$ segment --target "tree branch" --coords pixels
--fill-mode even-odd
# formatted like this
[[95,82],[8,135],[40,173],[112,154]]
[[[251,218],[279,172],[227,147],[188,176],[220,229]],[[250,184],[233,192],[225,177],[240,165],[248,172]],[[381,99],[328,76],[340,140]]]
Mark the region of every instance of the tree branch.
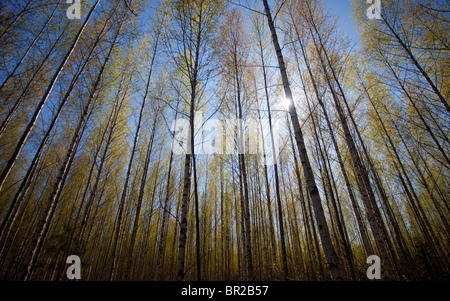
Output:
[[265,14],[261,12],[250,8],[241,4],[237,3],[227,0],[227,2],[228,2],[235,5],[239,6],[251,11],[265,16]]
[[128,0],[124,0],[124,2],[126,6],[134,16],[138,16],[137,15],[132,9],[127,1]]

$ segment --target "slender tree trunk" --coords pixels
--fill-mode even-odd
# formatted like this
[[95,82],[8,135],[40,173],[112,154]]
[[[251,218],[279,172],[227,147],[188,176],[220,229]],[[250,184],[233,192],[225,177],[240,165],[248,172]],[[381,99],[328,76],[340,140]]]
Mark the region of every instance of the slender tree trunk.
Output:
[[[144,194],[149,162],[152,151],[157,122],[158,120],[157,116],[159,112],[156,111],[152,129],[150,141],[147,149],[144,166],[136,209],[136,214],[132,232],[131,237],[130,247],[128,256],[128,260],[126,268],[126,275],[125,273],[126,280],[129,280],[131,276],[131,270],[133,253],[137,232],[141,207]],[[142,102],[139,117],[138,124],[136,130],[135,138],[133,146],[132,157],[136,149],[139,134],[142,122],[144,110],[147,98],[149,91],[151,81],[154,62],[156,57],[158,44],[159,42],[160,30],[158,30],[152,56],[148,78],[147,80],[145,93]],[[132,163],[130,158],[130,168]]]
[[38,65],[25,86],[22,90],[21,94],[19,96],[15,101],[13,106],[8,112],[5,118],[0,126],[0,137],[5,133],[6,129],[14,114],[25,99],[25,96],[32,84],[34,80],[43,68],[45,64],[51,56],[58,43],[63,36],[69,26],[67,24],[58,36],[50,49],[45,56]]
[[241,80],[238,69],[236,45],[234,45],[235,47],[233,55],[234,63],[235,82],[236,86],[238,127],[237,140],[238,138],[238,157],[241,183],[242,185],[241,204],[244,234],[244,245],[246,256],[246,274],[247,280],[253,280],[254,275],[253,271],[252,248],[252,238],[250,221],[249,198],[249,192],[247,175],[244,144],[244,130],[242,122],[243,116],[241,94]]
[[[17,70],[21,65],[27,56],[31,49],[39,38],[53,17],[55,12],[61,1],[62,0],[58,0],[58,1],[50,16],[46,21],[42,28],[41,29],[27,48],[21,57],[19,61],[15,66],[14,68],[8,75],[5,79],[0,86],[0,90],[1,92],[8,80],[14,76]],[[28,6],[31,1],[26,5]]]
[[385,56],[383,54],[384,61],[386,65],[399,84],[402,90],[410,102],[413,107],[414,111],[415,111],[436,145],[438,149],[444,158],[447,165],[443,164],[443,166],[450,169],[450,160],[447,154],[444,150],[431,129],[414,101],[406,89],[403,82],[401,80]]
[[[105,164],[106,164],[108,153],[112,142],[115,129],[118,123],[119,114],[125,101],[125,97],[120,97],[122,86],[122,82],[120,82],[118,91],[116,95],[110,115],[103,135],[108,133],[98,169],[97,170],[95,181],[91,189],[90,194],[85,206],[82,222],[81,223],[77,241],[77,245],[76,249],[78,254],[82,254],[82,244],[84,237],[85,232],[90,216],[93,204],[97,195]],[[101,147],[101,143],[99,147],[99,151]],[[105,179],[107,176],[105,174]]]
[[4,31],[0,34],[0,40],[2,40],[6,34],[10,29],[17,21],[28,9],[30,5],[34,0],[29,0],[25,6],[14,18],[12,22],[8,24]]
[[[331,201],[335,214],[335,216],[339,233],[339,237],[341,237],[343,241],[343,245],[345,254],[345,258],[348,264],[350,271],[350,276],[352,280],[356,280],[355,271],[353,261],[353,256],[349,245],[344,232],[345,226],[344,222],[339,216],[339,211],[337,208],[336,200],[333,193],[332,186],[330,180],[331,168],[329,172],[326,162],[326,159],[319,140],[319,136],[317,131],[318,127],[320,132],[320,127],[316,126],[316,124],[313,110],[312,110],[306,88],[300,68],[299,69],[297,54],[295,53],[296,57],[298,70],[300,78],[304,91],[306,100],[313,125],[314,133],[318,147],[320,156],[322,159],[324,167],[325,177],[327,181],[327,185],[329,188]],[[326,115],[326,110],[320,96],[315,79],[311,71],[309,63],[301,40],[300,39],[297,29],[296,30],[297,36],[299,39],[298,41],[301,47],[302,51],[312,83],[313,83],[315,93],[318,100],[321,105],[323,110]],[[330,131],[330,135],[334,135],[331,129],[331,126],[329,126]],[[334,144],[336,150],[338,145]]]
[[[7,213],[0,226],[0,233],[1,238],[0,245],[3,245],[4,241],[10,230],[10,228],[17,218],[18,210],[29,188],[37,168],[42,157],[42,153],[50,137],[52,131],[74,87],[83,71],[90,60],[93,52],[100,40],[101,33],[100,31],[84,62],[77,71],[69,86],[69,87],[59,105],[56,113],[52,120],[50,125],[43,138],[38,149],[35,154],[33,160],[28,168],[27,172],[9,208]],[[105,25],[102,29],[102,33],[106,26],[106,21]]]
[[278,154],[275,145],[273,129],[271,109],[268,88],[267,82],[267,78],[264,55],[262,48],[262,44],[260,36],[259,37],[260,55],[261,59],[263,75],[266,103],[267,108],[270,134],[270,138],[272,149],[272,154],[274,162],[274,166],[275,188],[277,203],[278,215],[279,221],[280,237],[281,249],[283,272],[284,280],[288,280],[289,274],[287,260],[284,225],[283,222],[283,215],[281,203],[280,188],[278,170]]
[[[43,242],[45,238],[57,204],[69,171],[75,156],[76,151],[87,123],[87,121],[92,113],[92,108],[95,101],[95,94],[102,78],[103,73],[111,55],[119,34],[122,23],[121,23],[116,33],[107,55],[101,67],[89,96],[89,98],[85,105],[77,127],[66,155],[66,157],[58,176],[49,199],[43,216],[37,226],[31,246],[31,250],[27,256],[23,278],[25,280],[29,280],[31,276],[33,269],[40,252]],[[91,14],[95,7],[95,5],[90,12]]]
[[192,162],[190,153],[185,155],[184,174],[184,182],[182,198],[181,207],[180,232],[178,252],[178,267],[177,280],[180,281],[184,280],[184,274],[186,246],[187,234],[187,222],[189,206],[190,195],[191,183],[190,179],[191,177],[191,164]]
[[358,226],[366,251],[368,255],[374,254],[367,230],[363,221],[361,213],[354,193],[349,180],[348,176],[336,138],[333,129],[332,125],[325,106],[320,95],[315,78],[311,69],[310,64],[302,43],[299,37],[299,34],[295,26],[297,36],[299,40],[299,43],[303,57],[305,61],[308,72],[313,85],[316,97],[322,109],[327,125],[328,130],[330,134],[337,157],[340,168],[343,175],[346,186],[354,211],[357,221]]
[[33,115],[21,137],[18,142],[11,156],[7,162],[0,176],[0,192],[8,175],[15,163],[29,136],[36,123],[37,119],[41,113],[42,109],[50,95],[53,88],[58,78],[67,62],[71,56],[92,14],[100,1],[101,0],[97,0],[94,5],[89,12],[78,32],[68,51],[57,69],[50,82]]
[[318,189],[315,182],[314,177],[304,142],[303,136],[297,115],[287,75],[286,68],[276,32],[272,19],[270,10],[268,5],[267,0],[263,0],[267,19],[272,35],[273,43],[277,54],[278,62],[282,78],[286,99],[290,102],[289,111],[294,130],[295,137],[301,160],[310,195],[314,208],[318,228],[322,244],[329,268],[332,280],[342,280],[342,273],[337,255],[332,242],[322,206]]
[[157,120],[158,122],[157,116],[155,116],[154,122],[152,128],[151,134],[150,141],[147,148],[144,165],[144,169],[142,174],[141,181],[137,203],[136,208],[135,218],[131,235],[130,242],[130,246],[128,255],[128,259],[126,269],[125,278],[127,281],[131,279],[131,270],[132,266],[133,254],[139,223],[140,214],[147,180],[148,167],[150,162],[150,159],[152,152],[154,140],[154,136],[156,131]]
[[[366,87],[364,83],[361,84],[371,104],[382,127],[384,134],[388,141],[394,153],[398,163],[405,172],[402,162],[395,146],[388,131],[387,130],[383,121]],[[409,259],[408,262],[412,261],[410,252],[404,239],[398,224],[395,219],[394,213],[389,207],[390,212],[390,216],[391,220],[394,220],[393,226],[399,247],[400,251],[405,258]],[[410,275],[416,274],[415,269],[411,271],[411,267],[406,267]]]
[[[278,266],[277,261],[277,252],[275,234],[275,230],[273,219],[271,199],[271,192],[268,174],[268,170],[267,166],[266,155],[267,154],[264,135],[261,135],[261,141],[264,159],[264,164],[263,168],[265,184],[266,190],[267,208],[269,223],[269,233],[272,256],[273,265],[268,263],[268,268],[270,269],[270,275],[272,280],[273,276],[273,267],[275,267],[275,273],[278,274],[277,267]],[[260,110],[258,110],[258,116],[259,118],[261,131],[263,131],[262,119],[261,117]],[[259,108],[259,99],[255,82],[255,89],[257,105]],[[269,263],[269,259],[267,259],[268,262]],[[277,277],[279,275],[274,275]]]
[[[418,170],[419,173],[422,181],[432,201],[433,205],[435,208],[447,232],[446,235],[448,240],[449,238],[450,240],[450,227],[446,216],[438,201],[434,196],[433,192],[433,188],[432,186],[431,188],[422,172]],[[425,167],[429,175],[434,183],[435,187],[439,190],[439,186],[436,183],[426,161],[423,157],[423,155],[419,152],[417,152]],[[419,169],[420,168],[416,165],[418,164],[413,160],[417,169]],[[447,203],[443,197],[444,204],[448,204]]]
[[[450,112],[450,106],[446,99],[443,96],[440,91],[431,79],[430,77],[420,64],[417,59],[413,54],[410,49],[401,38],[391,25],[385,18],[384,14],[381,14],[381,18],[391,32],[404,50],[411,61],[428,83],[433,91],[438,97],[440,101],[446,109],[449,114]],[[449,163],[448,160],[447,158],[447,163]]]
[[[173,152],[171,151],[169,160],[169,164],[167,176],[167,181],[164,201],[162,217],[160,236],[159,240],[157,258],[156,279],[157,281],[162,280],[163,276],[163,268],[165,255],[166,239],[167,234],[166,231],[166,226],[169,213],[168,204],[172,191],[170,186],[173,161]],[[178,105],[176,109],[175,119],[176,121],[178,110]]]
[[[178,254],[178,265],[177,280],[180,281],[184,280],[185,268],[187,221],[189,209],[191,182],[192,164],[195,164],[195,146],[194,141],[195,127],[194,123],[195,108],[197,96],[197,90],[199,83],[198,76],[202,37],[203,32],[202,11],[200,11],[195,34],[194,49],[190,49],[194,52],[193,65],[189,66],[190,72],[189,76],[190,84],[190,101],[189,124],[188,150],[185,157],[184,178],[181,214],[180,232]],[[199,252],[200,246],[198,211],[198,200],[197,183],[196,170],[194,167],[194,191],[197,234],[197,242],[196,252],[197,258],[197,279],[201,279],[201,261]]]
[[76,152],[78,146],[85,128],[87,119],[89,118],[92,101],[92,98],[87,104],[83,110],[83,113],[76,129],[62,166],[60,170],[56,181],[53,187],[53,189],[45,208],[44,213],[37,226],[30,250],[31,250],[27,256],[25,263],[25,267],[23,275],[23,280],[30,280],[34,267],[42,247],[44,240],[46,236],[61,193]]
[[[323,44],[322,39],[313,20],[309,22],[316,33],[320,47],[317,43],[311,28],[310,30],[313,40],[325,77],[326,82],[331,92],[340,121],[344,132],[345,140],[349,149],[353,164],[354,170],[356,174],[357,182],[363,197],[364,202],[367,210],[370,224],[379,250],[383,261],[386,267],[386,276],[388,279],[397,278],[396,272],[392,267],[393,262],[390,256],[390,252],[387,233],[381,216],[379,212],[367,172],[359,155],[354,141],[351,135],[345,115],[335,90],[328,75],[329,72],[326,67],[322,54],[327,59],[328,66],[337,85],[344,102],[346,102],[345,95],[338,78],[328,56],[327,52]],[[323,54],[319,51],[322,50]]]

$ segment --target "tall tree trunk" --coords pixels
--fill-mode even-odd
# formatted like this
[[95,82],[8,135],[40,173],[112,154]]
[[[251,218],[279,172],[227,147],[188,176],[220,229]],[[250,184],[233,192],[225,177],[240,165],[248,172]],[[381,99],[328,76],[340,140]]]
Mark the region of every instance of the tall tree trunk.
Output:
[[[199,81],[198,77],[199,73],[200,55],[203,30],[202,12],[204,3],[202,1],[195,31],[195,40],[192,41],[194,49],[190,49],[194,54],[192,65],[189,66],[190,95],[189,128],[189,134],[187,146],[187,152],[185,156],[183,194],[182,199],[180,231],[178,254],[178,265],[177,280],[180,281],[184,280],[185,255],[186,245],[187,221],[189,209],[191,182],[192,164],[195,164],[195,143],[195,126],[194,122],[195,118],[195,108],[197,97]],[[196,168],[194,165],[194,191],[195,205],[196,227],[197,236],[196,240],[197,270],[197,280],[201,279],[201,260],[199,251],[200,247],[198,208],[198,198],[197,185]]]
[[45,63],[48,61],[57,45],[61,38],[63,38],[64,34],[69,27],[68,23],[58,36],[48,52],[44,58],[40,61],[39,65],[38,65],[20,94],[15,101],[13,106],[8,112],[1,125],[0,126],[0,138],[5,132],[7,127],[13,116],[19,107],[25,99],[25,96],[32,84],[34,80],[40,72],[44,67]]
[[[309,76],[313,85],[314,91],[317,99],[322,109],[327,125],[328,130],[331,137],[341,171],[343,175],[348,194],[352,204],[353,210],[355,214],[360,234],[367,254],[370,255],[374,253],[369,237],[367,230],[363,221],[359,206],[352,188],[349,180],[348,176],[336,138],[332,127],[331,122],[321,96],[318,90],[317,84],[315,78],[311,69],[311,67],[298,31],[297,27],[294,27],[297,36],[301,51],[303,57],[308,71]],[[294,52],[297,56],[295,49],[294,45]],[[300,69],[298,65],[299,72],[300,74]],[[297,60],[298,63],[298,57]]]
[[61,63],[54,74],[48,86],[35,111],[25,130],[22,135],[17,144],[12,154],[2,172],[0,176],[0,192],[8,175],[15,163],[29,136],[36,123],[37,119],[41,112],[43,107],[48,99],[55,84],[64,67],[69,59],[75,48],[92,14],[100,1],[101,0],[97,0],[94,5],[90,10],[87,16],[79,30],[68,51],[64,57]]
[[[367,171],[359,155],[354,141],[349,129],[347,121],[339,99],[328,73],[331,71],[334,80],[338,87],[341,96],[344,102],[347,102],[346,98],[338,77],[333,67],[323,43],[322,38],[318,30],[314,21],[310,19],[310,30],[313,42],[316,50],[325,76],[325,80],[331,93],[344,133],[346,143],[350,153],[359,188],[360,188],[367,211],[370,223],[382,260],[386,267],[386,278],[391,279],[395,279],[399,277],[393,267],[394,262],[390,255],[389,240],[381,215],[378,208],[368,175]],[[326,65],[322,56],[324,55],[329,68],[327,71]],[[317,37],[314,36],[312,29],[314,29]],[[316,39],[318,38],[319,46]]]
[[[31,49],[39,38],[53,17],[57,8],[58,8],[59,4],[62,0],[58,0],[58,1],[53,10],[51,14],[41,29],[27,48],[17,63],[14,68],[8,75],[4,80],[0,86],[0,91],[3,89],[8,80],[14,76],[17,70],[21,65],[27,56]],[[28,6],[31,1],[26,5]]]
[[271,15],[270,9],[268,5],[267,0],[263,0],[267,19],[272,35],[272,39],[277,56],[283,84],[286,98],[290,103],[289,110],[296,140],[309,192],[313,205],[317,224],[322,244],[329,268],[332,280],[343,280],[342,273],[337,255],[333,245],[324,213],[318,189],[314,177],[304,142],[303,136],[297,115],[288,78],[285,64]]
[[[450,112],[450,105],[441,93],[430,77],[420,64],[417,59],[413,54],[410,49],[401,38],[391,25],[385,18],[384,14],[381,14],[381,18],[391,32],[404,50],[411,61],[425,79],[430,86],[433,91],[438,97],[440,101],[446,109],[449,114]],[[447,162],[448,164],[448,159]]]
[[[156,271],[156,280],[158,281],[163,279],[163,268],[165,255],[166,239],[167,234],[166,231],[166,226],[169,213],[168,205],[170,197],[172,192],[171,187],[171,179],[173,160],[173,151],[171,151],[169,161],[169,165],[167,175],[167,180],[164,201],[162,217],[161,228],[158,246],[157,258]],[[175,117],[175,120],[177,120],[178,110],[177,112],[178,106],[178,102],[177,105]],[[172,144],[173,147],[173,141]]]
[[283,219],[283,215],[281,203],[280,188],[278,170],[278,154],[275,148],[275,143],[273,129],[271,109],[267,82],[267,78],[265,62],[260,34],[259,36],[260,56],[261,60],[263,75],[264,83],[264,87],[268,116],[270,135],[270,140],[272,148],[272,154],[274,162],[273,169],[274,167],[275,187],[277,205],[279,224],[280,237],[283,272],[284,280],[288,280],[289,274],[287,260],[285,234]]
[[126,269],[125,278],[127,281],[131,279],[131,272],[133,256],[133,252],[135,247],[135,243],[138,229],[141,209],[144,196],[145,188],[147,181],[148,168],[150,161],[150,159],[152,152],[154,140],[154,136],[156,131],[156,127],[158,119],[157,116],[158,112],[157,111],[152,128],[151,134],[150,141],[148,145],[145,158],[144,167],[142,174],[141,181],[137,203],[136,208],[135,218],[131,235],[130,240],[130,246],[128,255],[128,259]]
[[243,218],[244,240],[244,246],[246,254],[246,274],[247,280],[253,280],[254,274],[253,270],[252,249],[252,234],[250,222],[249,198],[249,192],[247,174],[245,155],[244,156],[245,149],[244,140],[243,115],[241,95],[241,80],[238,66],[237,57],[236,45],[234,45],[233,61],[234,63],[234,79],[236,87],[237,104],[238,130],[237,134],[238,144],[237,143],[240,176],[242,187],[241,201]]
[[179,239],[178,256],[177,280],[180,281],[184,280],[185,270],[184,272],[185,263],[187,232],[187,222],[189,207],[190,196],[191,184],[191,168],[192,170],[191,162],[192,164],[191,154],[186,154],[185,157],[184,169],[183,190],[181,205],[180,233]]
[[[278,266],[277,261],[277,252],[275,234],[275,228],[273,220],[272,206],[271,201],[271,192],[269,179],[268,174],[268,170],[266,158],[267,150],[266,151],[265,140],[264,135],[261,135],[261,141],[263,153],[264,164],[263,168],[266,191],[266,197],[267,201],[266,201],[269,223],[269,227],[270,247],[272,254],[272,260],[274,264],[268,264],[268,268],[270,269],[270,275],[272,280],[273,276],[273,267],[275,267],[275,273],[278,274],[277,267]],[[260,107],[258,93],[257,94],[258,89],[256,87],[256,81],[255,86],[256,99],[258,108]],[[261,131],[263,131],[262,119],[261,117],[260,110],[258,110],[258,119],[259,117]],[[264,86],[267,86],[266,81]],[[268,259],[268,254],[266,254],[266,255]],[[266,260],[269,262],[269,259]],[[261,50],[262,53],[262,47]],[[275,275],[277,277],[279,276]]]
[[11,225],[16,221],[19,208],[30,186],[36,170],[42,157],[42,153],[50,137],[50,135],[67,101],[68,100],[73,89],[83,71],[90,60],[93,52],[100,41],[101,34],[106,26],[107,22],[106,21],[100,33],[99,33],[86,58],[83,64],[80,66],[70,84],[69,87],[59,105],[57,111],[38,148],[23,180],[11,203],[7,213],[0,226],[0,245],[3,245],[4,240],[10,231]]
[[[85,105],[77,127],[72,138],[71,144],[67,150],[66,157],[61,168],[44,212],[43,216],[39,222],[31,245],[30,251],[27,256],[24,267],[23,276],[23,280],[29,280],[41,249],[54,213],[66,179],[75,156],[76,151],[87,123],[87,121],[92,113],[92,108],[95,101],[95,95],[100,84],[104,70],[110,58],[119,34],[122,23],[121,23],[118,28],[111,46],[98,74],[92,89],[89,94],[89,98]],[[90,12],[91,14],[95,7],[95,5]],[[96,5],[99,4],[97,0]]]
[[382,54],[385,63],[388,68],[399,84],[406,97],[407,97],[411,104],[414,110],[417,114],[424,126],[425,126],[426,130],[430,135],[433,141],[444,158],[447,165],[443,164],[443,166],[449,169],[450,169],[450,160],[447,154],[437,139],[432,130],[426,121],[424,117],[417,106],[415,102],[412,98],[410,94],[407,90],[404,84],[398,76],[392,66],[384,55],[385,54]]
[[[111,146],[113,138],[114,131],[117,125],[119,114],[125,99],[125,97],[120,97],[120,87],[116,98],[114,102],[112,110],[104,133],[108,132],[108,134],[100,161],[99,166],[97,170],[95,181],[90,191],[89,198],[87,199],[82,219],[78,236],[76,249],[78,254],[83,254],[82,244],[90,216],[93,205],[98,192],[99,187],[102,176],[107,159],[108,152]],[[101,146],[100,144],[99,150]]]
[[[294,165],[295,173],[297,180],[297,184],[299,192],[299,201],[301,205],[303,217],[304,225],[305,223],[306,241],[307,253],[309,258],[310,264],[306,267],[311,267],[314,260],[313,257],[313,244],[311,236],[312,236],[311,232],[313,227],[311,224],[312,220],[310,218],[306,205],[307,198],[305,198],[303,191],[303,187],[301,179],[300,170],[296,153],[294,142],[293,142],[291,126],[290,127],[288,116],[286,116],[286,121],[288,125],[290,144],[291,144],[292,152],[294,160]],[[310,276],[315,277],[311,280],[316,280],[314,271],[310,271]]]
[[24,13],[28,10],[30,5],[34,0],[29,0],[24,7],[14,18],[12,22],[7,25],[5,29],[0,35],[0,40],[4,38],[4,37],[8,32],[10,29]]
[[60,170],[48,201],[45,208],[44,213],[37,226],[31,246],[30,251],[26,258],[25,267],[23,274],[23,280],[30,280],[34,267],[42,247],[44,240],[46,236],[61,193],[76,152],[78,146],[85,128],[87,119],[89,118],[92,101],[90,100],[83,110],[83,113],[78,123],[78,125],[72,138],[71,143],[68,149],[62,166]]
[[[382,127],[384,134],[388,141],[394,153],[398,163],[404,171],[405,171],[401,160],[396,147],[392,141],[391,136],[387,130],[383,121],[379,113],[365,84],[361,81],[362,86],[367,96],[369,101],[371,104]],[[412,258],[410,252],[404,239],[398,224],[395,219],[394,213],[389,207],[390,213],[390,219],[393,220],[393,225],[398,245],[403,257],[409,259],[407,262],[411,262]],[[414,277],[416,273],[414,266],[410,267],[410,266],[405,268],[408,271],[409,275]]]
[[[144,166],[138,198],[136,209],[136,214],[132,232],[131,237],[130,247],[128,256],[128,260],[126,268],[126,280],[130,280],[131,274],[132,259],[137,232],[141,207],[144,194],[150,157],[151,156],[158,117],[158,109],[155,113],[151,135],[149,144],[147,149]],[[139,115],[138,124],[136,130],[135,139],[133,147],[133,153],[137,146],[138,137],[141,127],[146,100],[148,95],[152,76],[153,67],[157,52],[157,48],[159,43],[159,37],[161,32],[162,31],[158,30],[156,38],[151,61],[150,65],[150,69],[146,85],[146,89],[143,98]],[[131,158],[130,160],[130,167],[131,165]]]
[[[341,237],[345,254],[345,259],[348,264],[350,272],[350,276],[352,280],[356,280],[356,278],[353,260],[353,256],[346,236],[344,232],[345,230],[345,223],[340,217],[330,180],[330,173],[332,173],[331,168],[329,170],[326,164],[327,160],[326,159],[319,140],[318,128],[321,134],[320,126],[316,126],[315,115],[311,106],[301,71],[299,65],[297,55],[295,52],[300,80],[304,90],[305,97],[313,125],[314,133],[318,147],[319,153],[323,163],[325,175],[326,183],[325,187],[329,187],[331,203],[333,207],[337,224],[337,228],[339,232],[339,237]],[[323,111],[327,114],[320,95],[317,88],[317,84],[311,70],[302,42],[299,37],[298,43],[300,44],[310,77],[313,84],[315,93],[319,103],[322,107]],[[330,125],[330,135],[334,135]],[[299,36],[298,32],[296,28],[297,36],[298,38]],[[337,149],[337,145],[333,146]]]

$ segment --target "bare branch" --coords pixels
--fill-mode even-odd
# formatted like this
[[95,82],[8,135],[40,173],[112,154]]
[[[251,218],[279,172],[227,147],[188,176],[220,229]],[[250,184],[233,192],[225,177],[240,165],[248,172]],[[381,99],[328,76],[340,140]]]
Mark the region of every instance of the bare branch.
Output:
[[138,16],[137,15],[132,9],[127,1],[128,0],[124,0],[124,2],[126,6],[134,16]]
[[227,0],[227,2],[231,3],[231,4],[239,6],[251,11],[262,15],[266,15],[265,14],[261,12],[250,8],[239,3],[237,3]]

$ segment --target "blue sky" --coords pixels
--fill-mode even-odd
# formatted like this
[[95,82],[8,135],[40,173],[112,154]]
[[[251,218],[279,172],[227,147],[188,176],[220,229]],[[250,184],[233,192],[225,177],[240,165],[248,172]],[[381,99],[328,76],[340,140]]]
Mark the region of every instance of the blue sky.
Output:
[[347,35],[356,43],[359,39],[359,35],[355,27],[355,23],[352,18],[351,13],[352,15],[352,0],[323,0],[327,8],[327,11],[331,14],[339,17],[339,30],[343,31]]
[[[334,15],[339,17],[339,29],[349,36],[355,43],[359,40],[359,36],[354,26],[354,22],[351,16],[352,12],[352,0],[323,0],[329,14]],[[148,0],[145,5],[150,8],[154,8],[161,0]],[[235,2],[243,2],[241,1],[232,1]]]

